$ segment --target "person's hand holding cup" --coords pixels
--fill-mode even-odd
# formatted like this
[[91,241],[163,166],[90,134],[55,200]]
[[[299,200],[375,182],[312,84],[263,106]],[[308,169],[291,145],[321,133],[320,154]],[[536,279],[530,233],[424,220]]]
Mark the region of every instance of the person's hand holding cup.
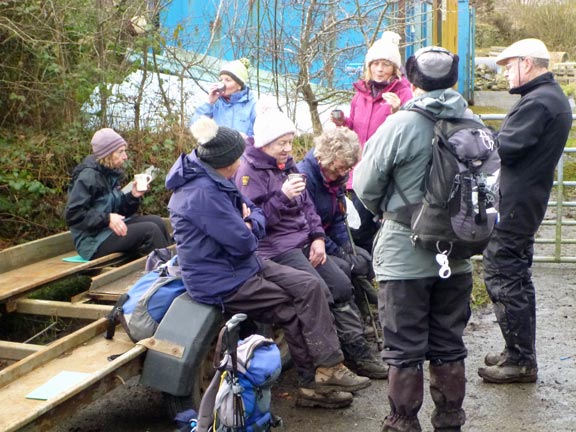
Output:
[[336,109],[331,112],[331,121],[337,126],[343,126],[345,123],[345,117],[343,111],[338,109]]
[[222,82],[218,83],[214,83],[211,87],[208,96],[208,103],[212,104],[216,103],[216,102],[220,96],[224,94],[226,90],[226,85]]
[[132,190],[132,194],[136,197],[140,197],[148,190],[149,184],[152,180],[152,176],[148,174],[144,173],[134,175],[134,181]]
[[306,187],[306,178],[304,174],[300,173],[289,173],[286,181],[282,184],[282,191],[289,199],[293,199],[298,196],[302,194]]

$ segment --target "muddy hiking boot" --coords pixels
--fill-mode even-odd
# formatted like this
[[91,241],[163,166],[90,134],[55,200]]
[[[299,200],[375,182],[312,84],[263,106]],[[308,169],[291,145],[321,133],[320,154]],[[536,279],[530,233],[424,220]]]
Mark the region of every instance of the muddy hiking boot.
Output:
[[506,359],[506,351],[502,351],[504,352],[496,353],[498,352],[493,352],[487,353],[484,359],[484,362],[486,366],[494,366],[503,361]]
[[338,409],[347,407],[351,405],[353,401],[353,396],[350,392],[332,391],[321,393],[314,389],[308,388],[300,387],[297,394],[296,403],[296,407],[306,407],[311,408],[316,407],[330,409]]
[[367,377],[371,379],[387,379],[388,375],[388,366],[382,361],[376,358],[368,358],[366,359],[351,360],[345,362],[346,366],[355,373],[360,376]]
[[347,368],[344,364],[341,363],[331,367],[317,367],[315,377],[316,391],[321,393],[329,391],[352,392],[367,388],[371,385],[370,379],[366,377],[358,376]]
[[345,358],[345,365],[351,370],[358,375],[372,379],[386,379],[388,376],[388,365],[381,360],[378,355],[373,352],[368,342],[364,339],[360,339],[352,343],[342,344],[342,348]]
[[498,365],[484,367],[478,369],[478,374],[485,382],[497,384],[518,383],[533,383],[537,381],[538,374],[538,370],[536,366],[530,366],[515,364],[507,360],[496,364]]

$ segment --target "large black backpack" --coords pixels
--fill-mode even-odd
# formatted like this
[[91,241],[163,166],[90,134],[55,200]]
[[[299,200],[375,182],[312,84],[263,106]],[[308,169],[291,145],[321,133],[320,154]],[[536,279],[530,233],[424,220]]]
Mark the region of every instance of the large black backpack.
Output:
[[415,206],[409,203],[403,193],[399,190],[400,197],[412,208],[411,222],[412,238],[415,245],[428,249],[451,258],[462,259],[482,253],[488,242],[498,218],[500,170],[500,161],[497,138],[492,130],[477,120],[464,118],[438,119],[426,110],[414,108],[413,110],[425,116],[434,123],[434,136],[432,144],[432,158],[423,182],[424,196],[422,203]]

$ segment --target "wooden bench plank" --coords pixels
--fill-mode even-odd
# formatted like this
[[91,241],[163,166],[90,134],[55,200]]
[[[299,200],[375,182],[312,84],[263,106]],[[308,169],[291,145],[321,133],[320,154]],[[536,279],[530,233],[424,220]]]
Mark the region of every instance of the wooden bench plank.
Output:
[[95,320],[107,316],[111,311],[113,306],[109,305],[84,304],[80,303],[74,304],[67,302],[43,300],[21,299],[16,301],[16,308],[14,312],[21,313],[57,317]]
[[63,258],[75,255],[75,252],[68,252],[26,265],[17,268],[0,274],[0,301],[4,301],[8,299],[22,295],[36,288],[45,284],[93,267],[110,262],[123,256],[121,253],[115,253],[83,263],[74,263],[63,261]]

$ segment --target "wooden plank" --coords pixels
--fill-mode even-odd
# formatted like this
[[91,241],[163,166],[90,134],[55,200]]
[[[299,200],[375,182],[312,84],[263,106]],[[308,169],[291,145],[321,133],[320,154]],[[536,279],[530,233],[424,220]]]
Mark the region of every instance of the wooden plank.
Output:
[[[102,334],[98,334],[71,349],[66,354],[53,358],[0,388],[0,399],[11,403],[0,404],[0,430],[8,432],[17,431],[34,423],[40,424],[41,419],[54,420],[54,410],[59,409],[61,414],[68,401],[68,413],[78,408],[75,399],[83,396],[88,404],[114,387],[122,384],[127,379],[139,373],[142,354],[146,351],[146,347],[134,345],[124,333],[118,331],[113,340],[106,340]],[[62,371],[84,372],[90,374],[88,379],[47,400],[38,400],[26,399],[26,395]],[[100,392],[96,388],[103,385],[107,387]],[[121,355],[113,360],[109,360],[110,356]],[[124,367],[130,367],[130,372],[124,372]],[[42,426],[47,425],[45,420]]]
[[58,234],[23,244],[4,249],[0,253],[0,273],[4,273],[28,265],[47,259],[56,255],[61,255],[69,252],[72,255],[76,255],[72,238],[70,231]]
[[[124,293],[143,275],[147,257],[143,257],[129,263],[97,276],[93,278],[88,294],[92,299],[104,301],[116,301],[119,296]],[[173,244],[170,248],[174,253],[175,249]]]
[[29,314],[69,318],[73,318],[95,320],[107,316],[110,312],[113,306],[109,305],[86,304],[80,303],[74,304],[67,302],[42,300],[20,299],[16,303],[16,307],[15,312]]
[[74,253],[65,253],[45,259],[41,261],[29,264],[0,274],[0,301],[4,301],[12,297],[20,296],[27,293],[33,289],[53,281],[76,273],[80,271],[92,268],[119,258],[124,255],[120,253],[115,253],[83,263],[72,263],[63,261],[63,258],[76,254]]
[[40,366],[62,355],[87,341],[104,332],[108,323],[105,317],[90,324],[77,331],[54,342],[47,346],[51,349],[46,349],[35,353],[16,363],[11,365],[0,371],[0,389],[10,383],[29,373]]
[[0,341],[0,359],[7,360],[20,360],[28,356],[46,348],[42,345],[4,341]]

